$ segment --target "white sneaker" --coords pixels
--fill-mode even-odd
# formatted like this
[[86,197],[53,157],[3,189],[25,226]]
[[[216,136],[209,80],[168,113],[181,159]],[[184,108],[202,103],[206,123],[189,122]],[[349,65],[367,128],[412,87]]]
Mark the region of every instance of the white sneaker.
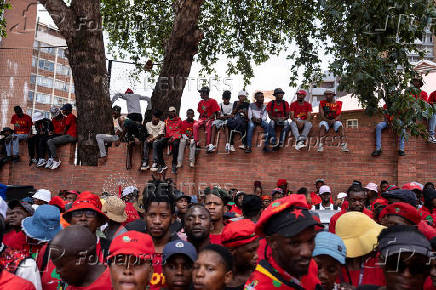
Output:
[[37,164],[36,167],[41,167],[45,165],[47,161],[46,160],[41,158],[42,159],[39,159]]
[[49,158],[45,166],[45,168],[50,168],[52,165],[54,160],[52,159],[54,158]]
[[236,151],[234,145],[230,145],[230,150],[231,152],[235,152]]
[[349,150],[347,146],[347,143],[342,143],[341,146],[341,151],[344,152],[349,152]]
[[226,143],[225,147],[225,151],[228,153],[230,150],[230,143]]
[[182,163],[177,163],[176,169],[177,168],[181,168],[182,167]]
[[149,169],[150,168],[147,162],[143,162],[140,169],[141,171],[145,171]]
[[217,149],[216,148],[213,144],[209,144],[208,151],[209,152],[213,152]]
[[316,151],[320,152],[323,152],[324,150],[323,145],[321,142],[318,146],[318,150]]
[[190,162],[190,167],[193,168],[194,168],[195,165],[194,162]]
[[245,150],[246,148],[246,146],[242,144],[243,145],[239,145],[238,148],[242,150]]
[[304,144],[304,141],[298,141],[295,146],[295,149],[298,151],[302,148],[307,146]]
[[428,141],[428,142],[432,143],[436,143],[436,138],[434,136],[429,136]]
[[158,171],[158,164],[157,163],[153,163],[151,169],[150,170],[154,172]]
[[57,161],[53,160],[52,166],[49,168],[53,170],[58,168],[61,164],[61,161]]

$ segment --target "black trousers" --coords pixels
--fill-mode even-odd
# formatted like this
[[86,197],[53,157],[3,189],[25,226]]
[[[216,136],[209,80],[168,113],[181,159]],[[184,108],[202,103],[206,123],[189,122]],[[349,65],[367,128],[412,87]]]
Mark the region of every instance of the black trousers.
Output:
[[180,140],[178,139],[174,140],[173,143],[169,143],[170,138],[163,138],[159,140],[158,141],[157,147],[158,151],[158,162],[160,165],[164,165],[163,151],[166,146],[168,145],[172,145],[172,154],[173,158],[172,161],[172,165],[177,165],[178,152]]

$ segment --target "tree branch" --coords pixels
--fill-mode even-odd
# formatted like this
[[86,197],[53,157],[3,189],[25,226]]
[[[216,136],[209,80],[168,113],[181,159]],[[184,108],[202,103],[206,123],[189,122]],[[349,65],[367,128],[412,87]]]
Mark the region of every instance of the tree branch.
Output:
[[74,33],[74,15],[73,11],[69,8],[63,0],[38,0],[47,10],[63,36],[67,39],[73,37]]

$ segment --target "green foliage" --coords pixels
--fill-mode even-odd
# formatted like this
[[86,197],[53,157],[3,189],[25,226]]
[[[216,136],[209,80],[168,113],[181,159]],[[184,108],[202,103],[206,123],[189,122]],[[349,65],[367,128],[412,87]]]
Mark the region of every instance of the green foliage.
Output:
[[4,16],[3,18],[3,13],[4,13],[6,9],[10,9],[11,7],[12,6],[8,3],[4,1],[0,1],[0,37],[5,37],[6,35],[6,22]]
[[[421,57],[425,54],[414,42],[422,38],[425,28],[436,13],[433,1],[423,0],[222,0],[203,0],[199,22],[199,27],[205,35],[200,43],[196,60],[200,62],[205,73],[213,73],[213,66],[222,55],[228,59],[228,74],[241,73],[244,77],[244,82],[248,84],[253,76],[253,66],[265,62],[272,56],[297,46],[298,50],[289,52],[288,59],[293,60],[291,86],[297,85],[299,67],[303,68],[304,86],[321,78],[320,57],[322,51],[333,58],[328,69],[341,78],[340,89],[354,94],[368,113],[376,113],[380,100],[390,104],[389,109],[398,120],[393,126],[398,130],[405,126],[414,135],[425,135],[425,130],[416,123],[434,113],[434,108],[410,96],[406,91],[410,86],[410,80],[415,74],[407,56],[407,52],[418,52]],[[148,59],[158,62],[162,62],[165,52],[165,46],[173,28],[175,16],[175,5],[183,5],[184,0],[163,0],[159,1],[145,0],[102,0],[102,11],[104,28],[109,32],[110,50],[114,55],[124,58],[128,55],[135,63],[144,63]],[[158,73],[159,67],[154,66],[154,74]]]

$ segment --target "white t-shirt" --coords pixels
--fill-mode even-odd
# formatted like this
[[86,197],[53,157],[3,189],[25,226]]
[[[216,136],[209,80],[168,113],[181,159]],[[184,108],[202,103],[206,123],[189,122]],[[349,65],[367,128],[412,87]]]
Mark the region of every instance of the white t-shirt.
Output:
[[223,103],[221,103],[220,106],[221,112],[221,116],[228,115],[230,115],[232,113],[233,109],[233,105],[234,104],[230,103],[227,105],[226,105]]
[[156,137],[156,136],[164,134],[165,123],[162,121],[158,121],[160,122],[156,125],[152,125],[154,124],[152,122],[148,122],[146,123],[146,127],[148,134],[152,135],[152,137]]
[[[312,206],[311,210],[335,210],[334,206],[331,202],[330,205],[330,206],[326,208],[323,207],[321,203],[319,205],[319,209],[315,209],[317,208],[314,206]],[[339,206],[336,210],[341,210],[341,209]]]

